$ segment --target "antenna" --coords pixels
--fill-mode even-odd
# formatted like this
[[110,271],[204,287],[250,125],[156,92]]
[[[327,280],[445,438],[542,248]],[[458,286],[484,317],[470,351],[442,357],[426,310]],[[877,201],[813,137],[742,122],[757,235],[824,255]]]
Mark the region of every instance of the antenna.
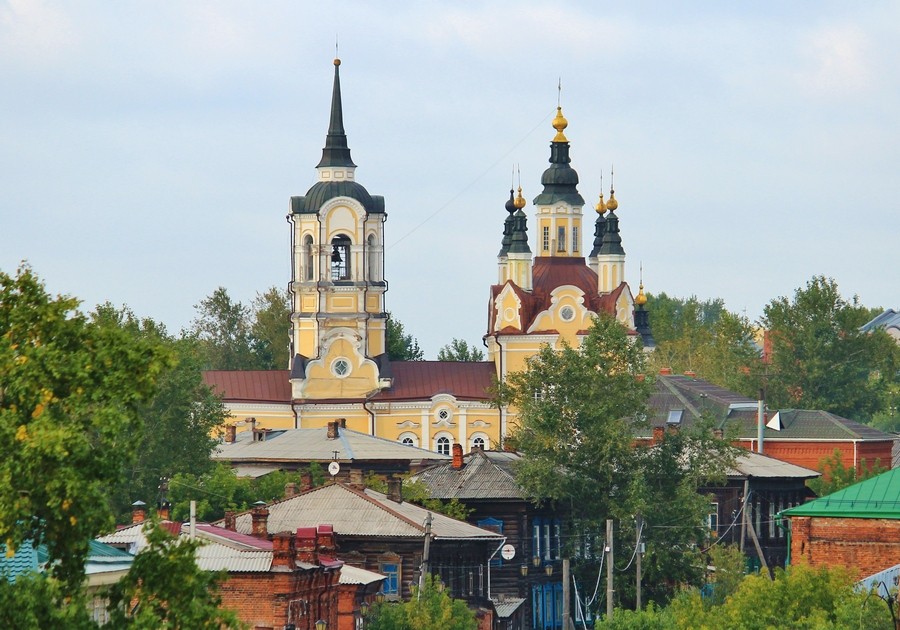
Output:
[[515,163],[512,165],[511,184],[511,191],[514,189],[515,185],[515,179],[516,169],[517,167]]
[[516,166],[516,169],[518,177],[518,182],[520,188],[521,186],[521,174],[520,169],[518,163]]
[[614,165],[615,164],[611,165],[611,170],[610,181],[611,181],[610,185],[611,195],[614,191]]
[[338,35],[336,32],[335,39],[335,58],[339,58],[339,48]]
[[561,75],[558,79],[558,102],[557,104],[559,108],[561,105]]

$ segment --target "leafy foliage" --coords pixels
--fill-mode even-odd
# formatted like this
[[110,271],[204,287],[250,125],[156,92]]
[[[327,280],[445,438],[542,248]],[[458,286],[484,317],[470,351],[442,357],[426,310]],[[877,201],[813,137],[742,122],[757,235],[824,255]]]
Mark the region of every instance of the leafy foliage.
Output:
[[388,312],[386,323],[386,349],[390,360],[401,361],[419,361],[424,359],[424,353],[419,346],[417,341],[412,335],[406,333],[403,325],[400,321],[395,319]]
[[385,602],[372,607],[366,621],[366,630],[431,630],[439,628],[443,630],[475,630],[478,626],[474,612],[470,610],[464,601],[451,599],[442,587],[439,576],[425,575],[424,588],[420,590],[417,586],[412,586],[412,595],[410,600],[399,604]]
[[34,572],[18,575],[15,582],[8,581],[6,575],[0,575],[0,627],[27,630],[36,630],[50,628],[62,628],[77,630],[97,628],[89,617],[83,592],[78,590],[73,593],[55,578]]
[[137,445],[133,438],[142,431],[140,410],[154,394],[158,377],[173,365],[171,353],[152,336],[136,336],[117,326],[98,325],[76,310],[76,299],[50,296],[34,273],[23,265],[14,278],[0,271],[0,539],[13,549],[27,540],[47,544],[52,575],[74,588],[82,579],[89,540],[111,525],[111,512],[107,495],[111,481],[120,478]]
[[250,330],[257,359],[261,369],[286,369],[289,365],[289,357],[291,325],[291,306],[287,292],[273,286],[262,293],[258,293],[252,304],[252,321]]
[[852,419],[866,421],[884,407],[887,392],[896,381],[900,359],[900,349],[884,331],[862,332],[858,329],[870,319],[871,311],[863,307],[855,296],[850,302],[842,298],[833,279],[815,276],[804,287],[796,290],[792,299],[780,296],[765,307],[763,322],[768,331],[771,348],[767,397],[773,407],[821,409]]
[[881,465],[880,460],[876,460],[872,466],[868,466],[864,458],[857,467],[846,467],[843,462],[843,458],[839,449],[835,449],[833,454],[819,461],[819,468],[823,472],[822,476],[808,480],[806,485],[820,497],[836,492],[856,483],[878,475],[889,470]]
[[233,301],[224,287],[218,287],[211,295],[205,298],[195,307],[198,313],[192,324],[190,334],[199,342],[204,360],[204,368],[225,370],[258,369],[260,364],[255,351],[255,345],[251,330],[250,309],[238,301]]
[[442,347],[439,351],[437,357],[437,361],[448,361],[475,362],[484,360],[484,355],[480,348],[473,346],[469,346],[465,340],[453,338],[450,343]]
[[110,589],[110,623],[113,628],[156,629],[214,629],[242,627],[233,611],[221,610],[221,598],[217,590],[224,574],[202,570],[196,565],[195,552],[202,542],[172,537],[167,531],[153,524],[147,532],[148,545],[136,556],[128,574]]

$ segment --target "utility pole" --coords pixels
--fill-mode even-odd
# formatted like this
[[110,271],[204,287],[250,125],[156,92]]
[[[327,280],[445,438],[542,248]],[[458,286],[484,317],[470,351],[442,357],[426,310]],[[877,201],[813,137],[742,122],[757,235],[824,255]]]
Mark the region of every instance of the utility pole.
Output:
[[613,610],[613,523],[613,519],[606,519],[606,543],[607,547],[606,551],[607,555],[606,559],[607,567],[607,618],[612,620]]
[[642,552],[641,547],[642,515],[638,512],[636,516],[636,544],[635,553],[636,575],[636,611],[640,612],[642,608],[642,592],[641,588],[642,584],[641,561]]
[[743,493],[743,503],[741,509],[743,512],[743,517],[741,520],[740,550],[743,554],[744,550],[746,537],[746,526],[747,522],[746,513],[749,495],[749,477],[745,479]]
[[570,560],[567,556],[562,559],[562,596],[563,600],[562,605],[562,614],[563,630],[569,630],[572,624],[570,618],[571,614],[570,607]]
[[432,516],[431,512],[427,512],[425,523],[424,546],[422,563],[420,568],[419,587],[417,599],[421,597],[421,593],[425,585],[425,577],[430,571],[430,564],[429,560],[432,520]]

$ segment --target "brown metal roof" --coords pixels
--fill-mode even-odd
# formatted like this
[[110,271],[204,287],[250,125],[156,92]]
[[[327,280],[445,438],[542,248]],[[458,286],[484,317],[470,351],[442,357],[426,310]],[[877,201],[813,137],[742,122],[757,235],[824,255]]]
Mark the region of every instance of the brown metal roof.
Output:
[[376,401],[415,400],[427,400],[438,394],[449,394],[460,400],[484,400],[490,397],[489,391],[493,384],[495,369],[493,362],[409,361],[411,362],[391,362],[393,377],[392,388],[383,391],[372,398]]
[[214,370],[203,372],[203,381],[228,402],[248,402],[291,403],[291,388],[288,370],[245,370],[237,371]]

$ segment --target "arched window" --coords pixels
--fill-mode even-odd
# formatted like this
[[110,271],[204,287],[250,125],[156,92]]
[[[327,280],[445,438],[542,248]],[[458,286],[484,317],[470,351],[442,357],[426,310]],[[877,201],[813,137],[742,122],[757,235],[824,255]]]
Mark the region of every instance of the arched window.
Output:
[[331,243],[332,247],[332,251],[330,255],[331,265],[331,281],[349,280],[351,272],[350,259],[350,239],[345,235],[338,235],[332,239]]
[[375,281],[379,279],[378,269],[379,265],[379,258],[375,250],[376,243],[375,234],[370,234],[367,240],[367,249],[366,253],[368,264],[368,281]]
[[402,444],[409,446],[418,447],[418,437],[414,433],[410,432],[405,432],[399,435],[398,441]]
[[473,439],[472,443],[472,447],[480,449],[484,451],[486,446],[484,438],[480,436],[478,436]]
[[439,454],[446,455],[450,455],[450,439],[445,436],[441,436],[436,439],[436,450]]
[[314,250],[313,239],[311,235],[307,235],[304,240],[304,268],[305,266],[304,276],[305,280],[310,281],[314,280],[314,257],[315,259]]

